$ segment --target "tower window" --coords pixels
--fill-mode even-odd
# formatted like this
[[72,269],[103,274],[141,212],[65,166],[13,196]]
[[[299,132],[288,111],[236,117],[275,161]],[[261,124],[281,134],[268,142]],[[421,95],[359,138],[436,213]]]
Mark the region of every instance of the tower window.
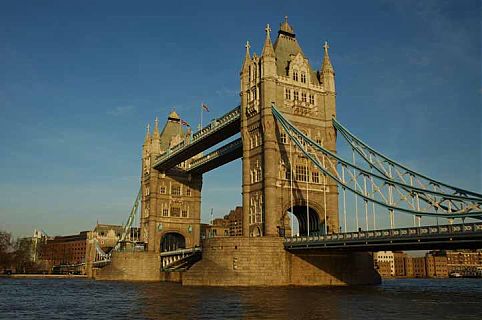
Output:
[[319,183],[319,173],[317,172],[312,172],[312,182],[315,183]]
[[172,185],[171,190],[171,194],[174,195],[181,195],[181,186],[179,185]]
[[280,140],[282,144],[286,144],[287,142],[287,137],[286,133],[282,132],[281,134],[280,132]]
[[160,186],[160,194],[166,194],[166,187],[164,186]]
[[162,216],[166,217],[169,216],[169,210],[167,208],[163,208],[165,209],[162,209]]
[[299,95],[298,91],[294,91],[294,99],[295,101],[299,100]]
[[315,104],[314,95],[312,94],[309,95],[310,103],[310,104],[314,105]]
[[179,207],[171,207],[171,216],[176,217],[180,217],[180,213],[181,211]]
[[191,189],[189,188],[186,189],[186,194],[187,196],[191,196]]
[[306,166],[298,165],[297,164],[295,172],[296,180],[301,181],[307,181],[308,177],[307,172],[307,168]]
[[298,71],[294,71],[293,74],[293,80],[298,81]]
[[301,72],[301,81],[302,83],[306,83],[306,74],[303,72]]
[[188,213],[187,209],[183,209],[182,212],[182,217],[186,218],[187,216],[188,218]]
[[291,90],[287,88],[285,88],[285,99],[287,100],[291,100]]

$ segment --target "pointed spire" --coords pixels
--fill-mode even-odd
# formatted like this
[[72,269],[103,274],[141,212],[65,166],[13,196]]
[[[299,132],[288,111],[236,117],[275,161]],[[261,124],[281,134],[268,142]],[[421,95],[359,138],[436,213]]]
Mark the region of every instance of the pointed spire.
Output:
[[266,37],[262,54],[263,57],[267,56],[271,56],[274,57],[275,55],[273,47],[271,41],[270,35],[271,29],[269,25],[268,23],[265,29],[266,33]]
[[149,141],[151,137],[150,132],[150,125],[148,122],[146,130],[145,142]]
[[250,50],[250,46],[251,48],[249,41],[246,41],[246,46],[245,44],[246,51],[245,56],[242,67],[243,69],[247,67],[251,61]]
[[324,50],[324,54],[321,71],[323,72],[321,73],[328,72],[326,71],[334,72],[334,70],[330,60],[328,52],[329,46],[327,42],[328,41],[325,41],[323,46]]
[[246,46],[245,44],[246,52],[246,57],[250,57],[250,46],[251,48],[249,41],[246,41]]
[[159,121],[157,116],[156,115],[154,128],[153,132],[152,137],[154,139],[159,139],[160,136],[159,131]]

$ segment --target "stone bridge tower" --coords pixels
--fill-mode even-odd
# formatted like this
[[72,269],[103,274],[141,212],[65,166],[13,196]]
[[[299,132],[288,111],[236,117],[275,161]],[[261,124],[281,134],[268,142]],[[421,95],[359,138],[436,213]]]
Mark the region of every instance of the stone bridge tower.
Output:
[[316,234],[337,232],[339,227],[338,212],[338,193],[336,184],[325,176],[306,159],[290,140],[282,128],[278,126],[272,114],[271,107],[273,102],[285,117],[315,141],[332,151],[336,152],[336,133],[331,121],[336,114],[334,70],[329,58],[327,42],[324,46],[324,54],[320,70],[314,70],[299,45],[293,28],[286,19],[280,26],[276,42],[272,45],[269,24],[266,28],[266,37],[261,56],[254,54],[251,58],[249,41],[246,45],[246,53],[241,72],[241,132],[243,143],[242,185],[243,199],[243,236],[277,236],[290,231],[289,211],[297,218],[301,234]]
[[160,172],[153,168],[156,158],[169,148],[178,144],[184,139],[191,139],[190,129],[184,132],[179,115],[174,110],[169,115],[163,130],[159,133],[159,124],[156,118],[152,135],[148,127],[142,150],[142,164],[141,187],[142,195],[140,228],[141,226],[141,240],[147,244],[147,250],[152,252],[168,251],[180,248],[189,248],[199,245],[200,237],[200,212],[202,179],[202,175],[190,175],[184,172],[185,162],[164,172]]

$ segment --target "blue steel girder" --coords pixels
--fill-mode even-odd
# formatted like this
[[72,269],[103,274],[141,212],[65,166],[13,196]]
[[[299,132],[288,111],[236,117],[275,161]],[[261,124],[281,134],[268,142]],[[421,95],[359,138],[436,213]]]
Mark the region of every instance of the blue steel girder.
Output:
[[[348,190],[362,198],[366,203],[370,202],[386,208],[393,212],[397,211],[418,216],[433,216],[451,219],[455,218],[482,217],[482,198],[448,194],[434,190],[429,190],[407,184],[389,177],[372,172],[342,158],[318,144],[284,118],[273,104],[272,110],[275,119],[279,122],[290,138],[308,159],[325,175],[333,179],[344,191]],[[425,207],[420,206],[420,196],[426,201]],[[370,185],[371,191],[367,189],[367,181]]]
[[164,171],[173,167],[181,163],[219,143],[240,132],[240,105],[221,117],[213,121],[208,125],[192,135],[192,140],[187,143],[183,141],[177,145],[161,154],[156,160],[154,164],[154,168],[160,171]]

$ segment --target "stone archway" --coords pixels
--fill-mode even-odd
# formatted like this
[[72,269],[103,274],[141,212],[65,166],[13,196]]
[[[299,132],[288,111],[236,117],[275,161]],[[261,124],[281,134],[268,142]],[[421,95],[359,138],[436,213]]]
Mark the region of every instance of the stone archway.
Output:
[[[325,230],[324,220],[320,214],[321,210],[315,205],[311,205],[307,207],[305,203],[295,203],[292,207],[288,206],[286,210],[285,209],[286,214],[290,214],[290,219],[296,218],[297,223],[298,221],[299,235],[304,236],[308,235],[308,223],[309,225],[309,235],[316,235],[323,234]],[[292,230],[293,235],[294,230]]]
[[176,232],[167,232],[161,237],[160,244],[160,251],[163,252],[177,250],[186,248],[186,241],[185,237],[181,234]]
[[256,225],[257,226],[254,226],[251,232],[251,236],[254,237],[260,237],[262,236],[262,232],[260,227]]

